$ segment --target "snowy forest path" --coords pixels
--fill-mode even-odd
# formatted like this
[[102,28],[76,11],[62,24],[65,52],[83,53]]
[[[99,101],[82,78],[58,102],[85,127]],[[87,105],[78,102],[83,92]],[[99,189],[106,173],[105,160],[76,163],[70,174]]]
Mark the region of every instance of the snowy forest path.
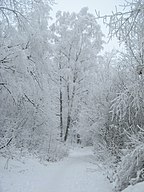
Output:
[[0,159],[0,192],[112,192],[112,187],[108,180],[106,179],[98,165],[96,165],[93,154],[91,148],[85,147],[87,148],[76,148],[70,151],[69,156],[58,162],[49,162],[46,166],[40,163],[34,159],[26,159],[25,163],[21,163],[20,161],[10,160],[8,165],[8,169],[3,169],[6,163],[6,159]]
[[91,150],[89,148],[85,148],[81,149],[82,148],[77,148],[73,150],[70,153],[69,157],[65,158],[64,160],[57,164],[53,173],[52,176],[48,182],[47,186],[48,188],[44,191],[51,192],[112,192],[112,187],[104,176],[99,169],[97,165],[93,163],[93,159],[94,157]]

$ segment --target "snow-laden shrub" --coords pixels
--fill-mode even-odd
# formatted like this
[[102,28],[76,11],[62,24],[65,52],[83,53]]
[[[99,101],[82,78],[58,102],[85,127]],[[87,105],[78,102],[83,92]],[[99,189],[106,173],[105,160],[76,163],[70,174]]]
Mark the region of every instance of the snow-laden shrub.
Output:
[[68,150],[67,146],[62,143],[56,143],[55,147],[54,144],[50,151],[48,155],[47,153],[47,159],[45,160],[50,161],[58,161],[62,159],[67,156],[68,156]]
[[127,187],[131,184],[135,184],[139,182],[144,181],[144,144],[143,144],[139,146],[138,146],[132,151],[130,153],[123,157],[121,162],[117,169],[116,179],[115,186],[115,191],[121,191]]
[[62,159],[67,156],[68,156],[68,147],[63,143],[56,140],[51,143],[51,141],[47,141],[49,142],[49,145],[47,147],[45,144],[38,147],[40,148],[34,150],[28,151],[30,150],[26,148],[20,149],[19,149],[12,145],[4,148],[0,150],[0,156],[1,156],[9,160],[10,159],[15,159],[19,160],[25,158],[23,157],[39,159],[40,161],[44,163],[45,162],[53,162],[58,161]]
[[114,175],[115,175],[117,158],[113,153],[112,155],[111,150],[109,150],[108,146],[106,141],[99,136],[100,137],[95,137],[94,146],[95,161],[100,163],[99,164],[101,165],[102,172],[103,171],[107,178],[111,183],[114,181]]

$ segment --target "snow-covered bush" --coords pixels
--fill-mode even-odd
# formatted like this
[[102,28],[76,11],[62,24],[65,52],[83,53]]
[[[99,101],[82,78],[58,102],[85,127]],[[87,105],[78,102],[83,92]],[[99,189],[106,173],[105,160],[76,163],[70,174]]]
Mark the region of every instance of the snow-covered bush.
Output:
[[138,146],[128,154],[122,158],[122,160],[117,169],[115,185],[115,191],[121,191],[127,187],[127,186],[131,184],[135,184],[139,182],[144,181],[144,144]]
[[68,147],[62,143],[57,141],[54,146],[54,144],[53,144],[49,152],[46,156],[46,160],[49,161],[58,161],[62,159],[67,156],[68,156]]

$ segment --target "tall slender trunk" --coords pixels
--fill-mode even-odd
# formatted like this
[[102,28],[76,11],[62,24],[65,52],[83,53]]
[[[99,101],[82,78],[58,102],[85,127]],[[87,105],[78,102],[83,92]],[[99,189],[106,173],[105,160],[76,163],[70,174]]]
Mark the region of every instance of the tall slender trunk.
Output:
[[[63,140],[63,99],[62,84],[62,76],[60,75],[59,79],[60,83],[59,96],[59,100],[60,104],[59,102],[60,106],[59,105],[60,109],[59,107],[60,112],[59,110],[60,114],[60,137],[62,142]],[[63,69],[62,68],[61,62],[59,62],[59,70]]]
[[68,105],[68,109],[67,122],[65,133],[64,140],[65,142],[67,140],[70,126],[71,121],[70,108],[70,91],[69,82],[67,85],[67,95]]
[[68,136],[70,127],[71,119],[70,113],[68,113],[67,120],[66,133],[65,131],[64,141],[67,141]]
[[[68,105],[68,109],[67,122],[65,134],[64,139],[64,141],[67,141],[68,136],[71,123],[72,118],[71,117],[72,110],[73,108],[73,104],[75,93],[75,84],[73,87],[72,95],[70,99],[70,95],[69,84],[68,82],[67,89],[67,93]],[[75,83],[76,80],[75,77],[74,75],[73,83]]]
[[60,75],[60,136],[62,141],[63,137],[63,98],[61,86],[62,82],[62,78]]

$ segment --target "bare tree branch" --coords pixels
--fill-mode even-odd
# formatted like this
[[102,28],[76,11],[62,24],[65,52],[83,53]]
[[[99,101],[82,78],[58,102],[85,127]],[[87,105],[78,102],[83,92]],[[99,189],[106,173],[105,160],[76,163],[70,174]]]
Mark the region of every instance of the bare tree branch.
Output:
[[8,146],[9,146],[9,145],[11,142],[13,138],[11,137],[6,144],[1,147],[0,146],[0,150]]

